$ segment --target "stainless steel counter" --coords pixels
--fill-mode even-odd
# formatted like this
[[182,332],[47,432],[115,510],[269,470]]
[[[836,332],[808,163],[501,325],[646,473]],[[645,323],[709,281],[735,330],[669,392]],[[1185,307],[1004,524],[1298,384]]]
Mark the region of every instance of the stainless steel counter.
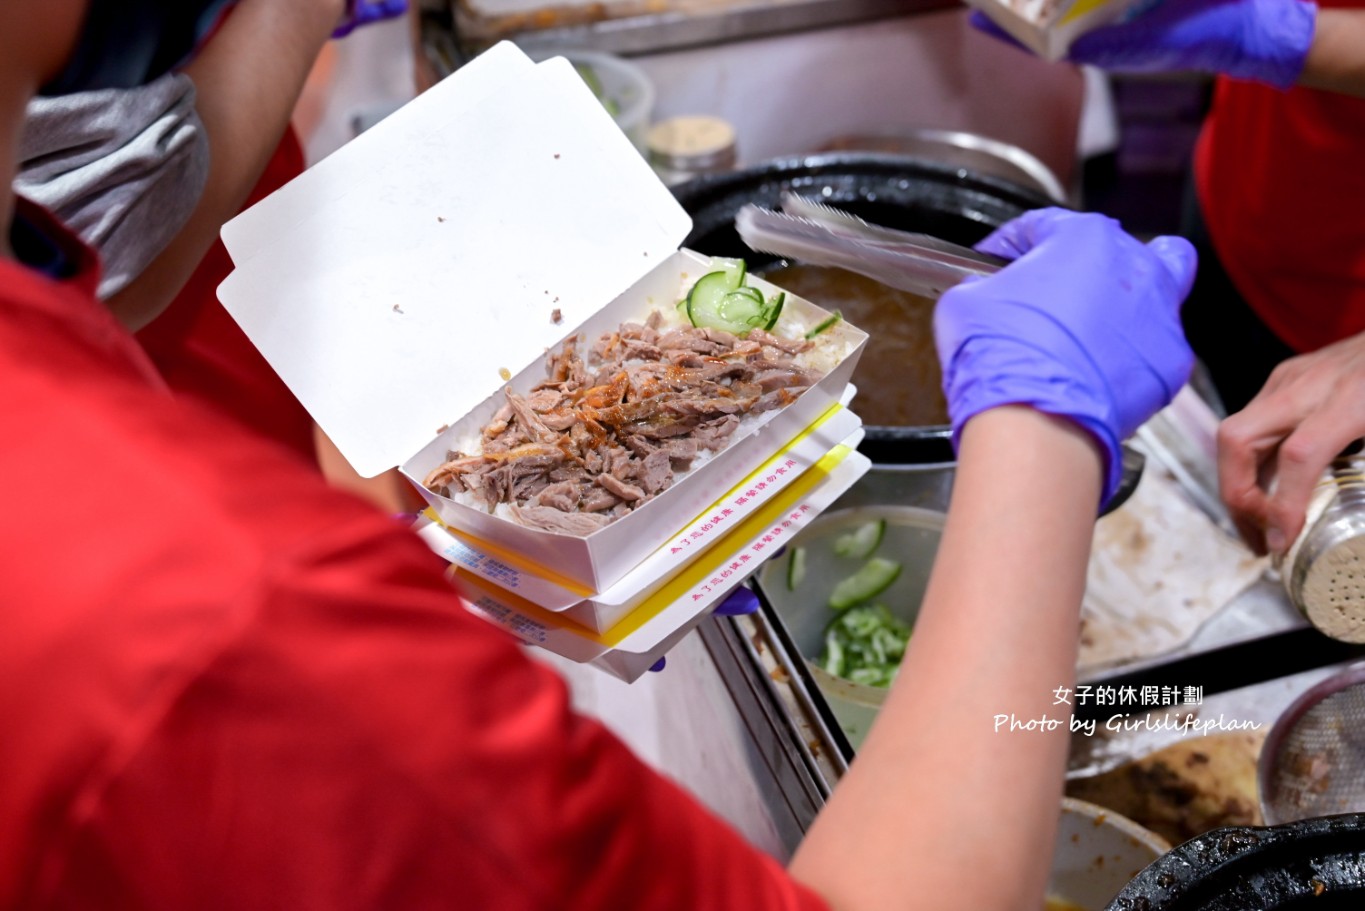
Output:
[[580,0],[547,0],[538,4],[532,0],[431,0],[423,6],[445,10],[464,52],[472,52],[509,37],[525,49],[583,47],[626,55],[650,53],[854,23],[958,6],[951,0],[620,0],[604,2]]
[[[1202,719],[1255,724],[1251,731],[1268,729],[1282,711],[1306,689],[1365,656],[1365,648],[1332,641],[1313,630],[1287,605],[1277,584],[1265,579],[1235,601],[1186,646],[1158,658],[1114,669],[1104,676],[1086,678],[1095,686],[1145,685],[1196,686],[1206,694],[1198,702],[1145,713],[1110,708],[1100,714],[1123,714],[1136,721],[1148,718],[1151,726],[1130,726],[1073,735],[1068,778],[1090,777],[1193,736],[1174,725],[1188,713]],[[755,616],[720,619],[699,631],[716,668],[746,721],[755,751],[763,756],[768,806],[773,810],[785,849],[793,849],[855,754],[777,617],[767,604]],[[1097,709],[1076,708],[1077,717],[1096,716]]]

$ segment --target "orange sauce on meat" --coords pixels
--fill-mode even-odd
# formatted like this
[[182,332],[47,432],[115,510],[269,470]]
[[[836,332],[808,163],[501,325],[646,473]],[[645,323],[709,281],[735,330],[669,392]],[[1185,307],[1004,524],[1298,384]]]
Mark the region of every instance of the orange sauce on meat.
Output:
[[806,265],[791,265],[762,274],[766,280],[825,309],[840,311],[846,321],[868,333],[869,339],[851,380],[859,388],[853,407],[868,426],[932,426],[948,424],[947,406],[941,388],[941,374],[932,331],[933,299],[890,288],[870,278],[841,269]]

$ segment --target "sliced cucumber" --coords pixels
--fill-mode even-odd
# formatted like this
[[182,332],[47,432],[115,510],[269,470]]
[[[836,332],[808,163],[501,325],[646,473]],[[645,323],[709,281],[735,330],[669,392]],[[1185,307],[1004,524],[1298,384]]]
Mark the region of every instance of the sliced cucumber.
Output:
[[842,638],[836,631],[832,630],[826,633],[825,644],[822,666],[827,673],[836,676],[844,676],[846,664]]
[[763,322],[765,307],[761,292],[752,287],[742,287],[731,290],[724,289],[724,284],[728,279],[727,273],[715,272],[707,275],[700,279],[689,294],[687,315],[694,326],[720,329],[738,335],[742,335]]
[[862,524],[853,531],[838,537],[833,546],[835,553],[839,556],[862,560],[870,556],[880,544],[885,534],[886,524],[885,518]]
[[787,586],[790,591],[795,591],[805,579],[807,565],[805,548],[799,546],[793,548],[790,553],[787,570]]
[[898,665],[890,668],[876,666],[869,667],[857,667],[849,669],[843,676],[854,683],[867,686],[887,688],[894,679]]
[[884,591],[896,580],[902,569],[901,563],[874,556],[853,575],[842,580],[833,589],[828,602],[830,609],[843,610],[869,600]]
[[723,272],[730,276],[729,290],[733,290],[743,287],[747,272],[747,265],[743,259],[734,258],[712,257],[709,270]]
[[765,312],[766,322],[762,327],[765,331],[772,330],[776,324],[779,318],[783,308],[785,300],[785,292],[780,292],[768,300]]
[[804,335],[806,339],[811,339],[823,333],[842,320],[841,312],[836,310],[831,316],[822,321]]
[[911,626],[894,615],[882,603],[872,603],[853,607],[836,615],[827,626],[824,636],[824,649],[817,662],[827,671],[859,684],[886,687],[894,679],[907,647],[911,632]]
[[722,328],[718,325],[721,302],[732,289],[730,274],[723,271],[709,272],[697,280],[686,299],[686,310],[688,318],[694,326],[707,326]]
[[746,332],[762,321],[763,301],[761,293],[750,287],[743,287],[726,293],[719,304],[718,315],[723,324],[716,327],[739,334]]
[[679,303],[680,308],[685,307],[688,318],[693,326],[719,329],[741,336],[756,328],[770,330],[776,325],[785,301],[785,292],[780,292],[765,301],[762,290],[744,284],[747,273],[746,263],[740,259],[712,258],[712,270],[698,280],[684,300]]

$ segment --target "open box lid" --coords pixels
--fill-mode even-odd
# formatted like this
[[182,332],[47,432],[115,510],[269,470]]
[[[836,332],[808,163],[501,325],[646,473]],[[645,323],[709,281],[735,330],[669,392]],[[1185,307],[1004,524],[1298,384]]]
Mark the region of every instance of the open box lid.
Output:
[[691,227],[690,219],[568,62],[559,57],[534,66],[512,44],[500,44],[447,79],[224,227],[223,238],[237,268],[218,289],[221,302],[360,475],[373,476],[402,462],[483,400],[677,249]]

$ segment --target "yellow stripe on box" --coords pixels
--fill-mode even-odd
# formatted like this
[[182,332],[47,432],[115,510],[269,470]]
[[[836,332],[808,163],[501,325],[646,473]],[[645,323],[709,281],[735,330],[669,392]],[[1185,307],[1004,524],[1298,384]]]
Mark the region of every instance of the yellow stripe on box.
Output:
[[[604,635],[612,645],[617,644],[718,569],[724,561],[734,556],[733,552],[725,550],[723,540],[673,579]],[[744,521],[732,532],[733,540],[747,541],[779,521],[786,512],[796,505],[854,450],[850,447],[839,444],[757,512]],[[714,559],[717,553],[725,555],[721,562]]]
[[1057,23],[1059,24],[1065,23],[1085,15],[1106,5],[1115,0],[1078,0]]
[[[422,514],[471,547],[498,558],[522,571],[539,577],[586,599],[596,594],[592,589],[570,579],[503,546],[492,543],[465,531],[454,528],[443,522],[432,508],[428,507]],[[682,528],[688,528],[702,516],[712,511],[725,500],[746,487],[750,486],[770,462],[783,456],[805,440],[843,408],[841,404],[835,403],[761,465],[704,509],[689,519]]]
[[450,567],[456,577],[484,589],[491,587],[497,589],[496,597],[506,605],[547,626],[568,630],[607,647],[615,647],[719,568],[722,562],[714,558],[721,553],[727,561],[735,554],[724,547],[727,540],[746,541],[758,536],[765,529],[770,527],[824,479],[855,450],[851,447],[841,444],[831,450],[814,465],[786,487],[771,501],[743,521],[725,537],[611,629],[599,634],[510,592],[505,591],[454,563]]
[[585,599],[591,597],[594,593],[592,589],[522,556],[514,551],[452,527],[441,520],[433,508],[429,507],[422,513],[426,518],[439,525],[447,532],[459,539],[470,547],[501,560],[528,574],[535,575],[552,583]]
[[765,462],[723,494],[717,500],[691,518],[684,527],[688,527],[704,515],[711,512],[725,500],[750,485],[762,472],[768,463],[785,455],[809,437],[834,415],[843,409],[843,405],[836,402]]

